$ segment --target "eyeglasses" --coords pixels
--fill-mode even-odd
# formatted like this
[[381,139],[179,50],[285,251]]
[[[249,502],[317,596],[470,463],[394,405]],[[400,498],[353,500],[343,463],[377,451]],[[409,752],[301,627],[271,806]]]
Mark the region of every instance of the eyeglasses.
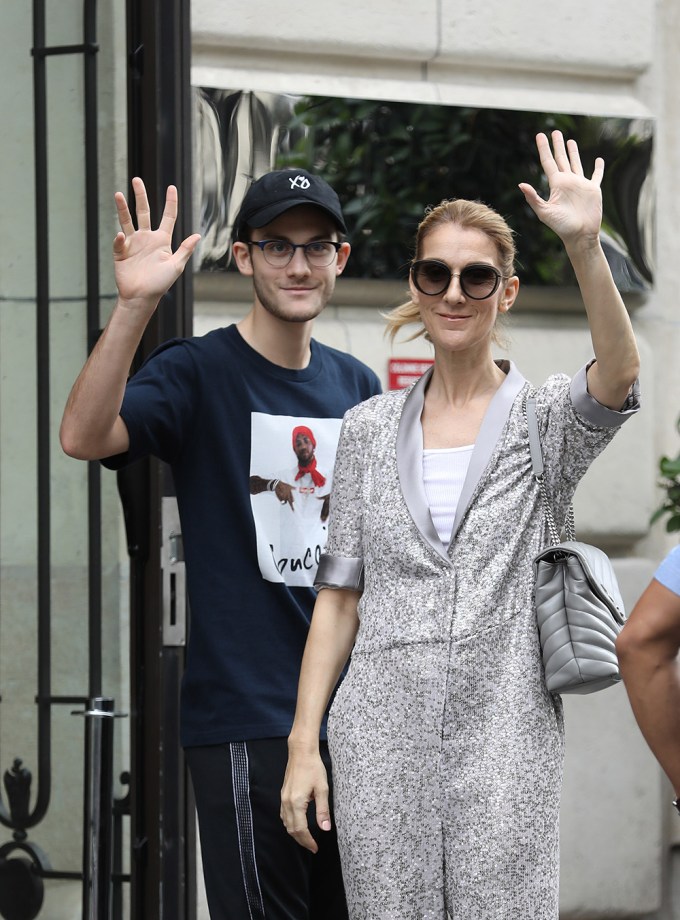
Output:
[[433,296],[441,294],[447,290],[454,276],[459,277],[461,289],[466,296],[474,300],[483,300],[496,292],[503,277],[494,266],[486,264],[475,264],[466,266],[459,274],[453,273],[445,262],[433,259],[417,260],[411,265],[411,276],[414,286],[422,293],[429,296]]
[[248,246],[257,245],[262,252],[267,263],[275,267],[284,267],[291,262],[297,249],[302,249],[307,262],[312,266],[323,267],[331,264],[341,247],[341,243],[334,241],[313,241],[303,244],[297,244],[282,240],[262,240],[258,241],[248,241]]

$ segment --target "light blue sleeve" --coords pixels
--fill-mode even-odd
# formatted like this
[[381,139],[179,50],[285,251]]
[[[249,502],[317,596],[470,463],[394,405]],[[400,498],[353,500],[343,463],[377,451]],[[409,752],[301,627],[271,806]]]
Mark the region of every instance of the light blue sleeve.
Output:
[[680,596],[680,546],[676,546],[660,564],[655,573],[654,578],[671,591]]

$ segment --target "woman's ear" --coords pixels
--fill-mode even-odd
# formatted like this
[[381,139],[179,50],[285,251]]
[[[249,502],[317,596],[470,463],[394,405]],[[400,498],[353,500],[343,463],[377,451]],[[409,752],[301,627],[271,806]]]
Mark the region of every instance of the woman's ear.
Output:
[[512,308],[518,294],[520,285],[518,276],[512,276],[505,281],[499,305],[499,312],[506,313]]

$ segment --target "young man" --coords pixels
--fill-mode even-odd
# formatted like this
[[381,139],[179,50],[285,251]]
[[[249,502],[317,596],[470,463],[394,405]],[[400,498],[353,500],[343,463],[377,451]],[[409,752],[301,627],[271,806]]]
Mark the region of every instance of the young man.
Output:
[[621,672],[635,717],[647,742],[672,784],[675,792],[674,806],[680,814],[680,665],[678,659],[680,651],[680,546],[673,549],[659,565],[652,580],[639,599],[618,638],[616,646]]
[[159,228],[152,231],[147,196],[141,179],[133,179],[138,225],[135,230],[124,195],[115,195],[121,229],[113,244],[118,299],[108,325],[72,389],[62,421],[61,440],[65,452],[80,459],[101,459],[112,469],[152,453],[172,466],[182,524],[192,621],[182,695],[182,735],[196,795],[209,906],[213,920],[339,919],[347,916],[334,834],[320,833],[320,853],[313,857],[287,835],[278,814],[300,663],[314,600],[313,583],[316,565],[290,567],[279,560],[290,558],[277,502],[260,502],[269,495],[251,495],[250,479],[290,448],[291,428],[310,428],[324,448],[324,468],[332,468],[342,415],[350,407],[380,391],[376,375],[352,357],[321,345],[311,338],[313,320],[325,307],[350,253],[338,196],[323,180],[301,169],[267,174],[250,187],[238,217],[233,253],[239,271],[253,279],[253,307],[241,322],[197,338],[165,342],[127,383],[131,360],[159,300],[183,270],[199,239],[193,234],[172,253],[171,238],[177,211],[177,191],[170,186]]

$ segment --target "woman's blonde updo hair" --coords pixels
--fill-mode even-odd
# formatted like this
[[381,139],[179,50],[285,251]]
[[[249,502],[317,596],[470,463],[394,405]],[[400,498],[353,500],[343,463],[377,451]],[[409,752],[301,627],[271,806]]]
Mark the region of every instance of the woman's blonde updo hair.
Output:
[[[513,232],[503,217],[490,207],[481,202],[462,199],[447,199],[435,207],[428,208],[416,232],[414,261],[421,258],[423,245],[428,235],[440,226],[447,224],[454,224],[467,229],[476,229],[482,231],[495,243],[500,263],[499,267],[504,278],[512,277],[515,273],[515,263],[516,250]],[[411,340],[423,335],[427,338],[425,327],[421,323],[419,307],[411,300],[385,314],[387,325],[386,334],[393,340],[401,328],[410,324],[416,323],[420,326],[407,340]]]

